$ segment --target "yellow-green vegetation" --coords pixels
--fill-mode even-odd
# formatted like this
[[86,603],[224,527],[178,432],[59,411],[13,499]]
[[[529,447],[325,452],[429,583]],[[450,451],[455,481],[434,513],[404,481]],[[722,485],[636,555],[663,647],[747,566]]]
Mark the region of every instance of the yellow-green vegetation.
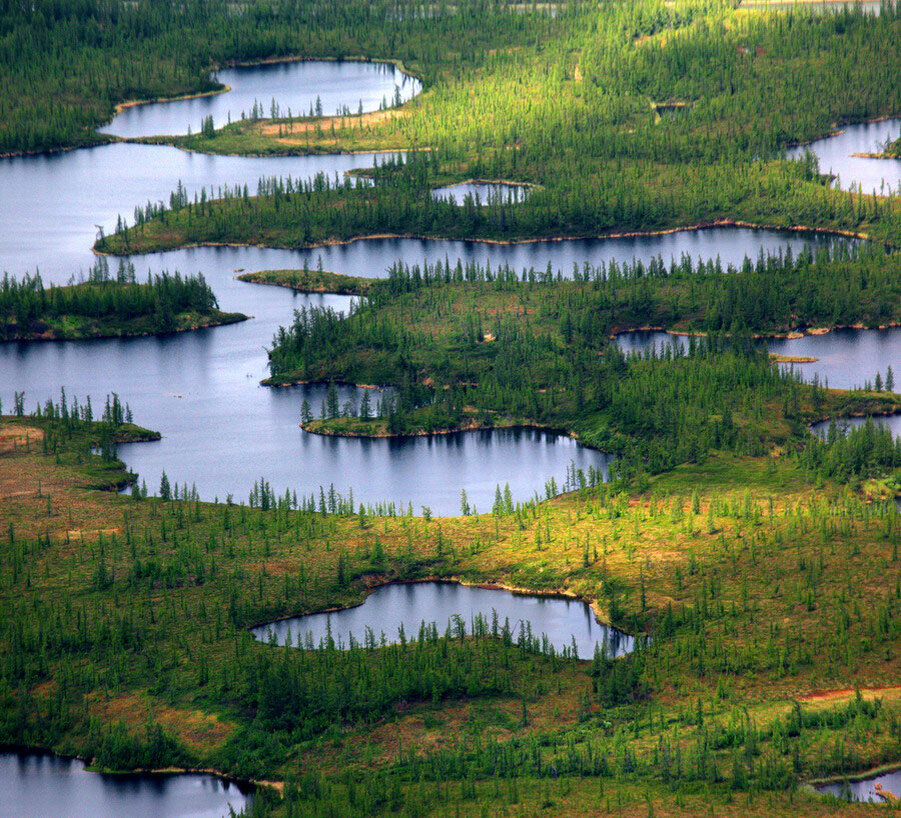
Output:
[[[424,78],[424,93],[396,111],[341,117],[243,121],[216,132],[175,140],[195,150],[258,154],[408,148],[406,168],[393,167],[372,175],[378,183],[356,191],[329,184],[263,186],[255,197],[243,190],[224,193],[224,200],[139,216],[137,225],[101,243],[110,252],[147,251],[205,242],[228,241],[290,247],[381,233],[504,240],[658,230],[731,220],[775,227],[807,226],[900,241],[897,196],[891,191],[841,192],[827,183],[813,157],[786,163],[783,149],[832,133],[838,125],[898,114],[901,104],[897,90],[899,14],[891,5],[878,18],[852,9],[821,15],[799,7],[784,11],[738,9],[713,3],[649,1],[618,6],[567,4],[552,16],[533,9],[455,7],[396,22],[390,57],[401,59]],[[524,203],[468,209],[435,201],[427,194],[434,185],[474,178],[505,179],[539,185]],[[354,51],[384,58],[385,51]],[[680,113],[662,118],[661,109]]]
[[[285,815],[361,815],[407,809],[437,815],[555,808],[570,814],[673,812],[700,814],[856,814],[864,808],[843,806],[795,788],[803,780],[848,774],[897,760],[901,749],[898,602],[901,520],[892,503],[871,503],[825,478],[814,484],[804,461],[790,456],[740,457],[719,452],[633,487],[623,482],[584,488],[543,503],[496,508],[495,514],[455,518],[375,517],[365,512],[319,513],[259,485],[255,507],[200,503],[179,486],[160,487],[168,500],[88,490],[98,470],[116,472],[115,460],[88,454],[85,445],[124,434],[126,427],[63,418],[58,406],[38,417],[7,417],[0,424],[0,516],[5,540],[0,567],[2,667],[0,739],[84,754],[101,766],[211,766],[240,776],[286,781],[283,800],[261,795],[254,809]],[[276,617],[356,602],[379,582],[440,577],[578,594],[616,625],[652,635],[649,644],[623,659],[564,659],[493,636],[439,637],[385,647],[314,651],[256,643],[245,628]]]

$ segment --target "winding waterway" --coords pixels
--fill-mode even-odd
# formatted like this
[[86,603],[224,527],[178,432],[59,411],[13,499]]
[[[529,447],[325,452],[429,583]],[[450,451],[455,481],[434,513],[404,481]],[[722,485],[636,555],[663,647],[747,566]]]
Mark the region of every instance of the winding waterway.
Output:
[[[57,395],[63,385],[69,394],[100,399],[113,390],[132,405],[140,422],[163,433],[162,442],[122,447],[124,459],[155,490],[164,469],[171,480],[196,485],[203,498],[246,497],[254,480],[264,475],[278,492],[288,488],[307,494],[329,483],[367,503],[387,499],[431,508],[435,514],[457,512],[461,488],[479,509],[490,507],[496,485],[508,483],[518,500],[543,492],[548,477],[562,483],[568,464],[605,466],[604,455],[583,448],[569,438],[538,431],[503,431],[395,441],[322,438],[298,429],[302,399],[318,407],[322,389],[308,385],[273,391],[257,384],[267,374],[265,349],[279,325],[289,322],[293,307],[312,303],[345,310],[349,299],[336,296],[297,296],[285,290],[235,281],[235,271],[314,265],[345,273],[380,277],[398,258],[410,264],[448,259],[568,272],[577,264],[639,259],[719,256],[724,263],[739,263],[745,255],[834,240],[819,235],[725,227],[706,230],[600,240],[541,241],[510,245],[405,238],[364,240],[305,251],[244,247],[194,248],[133,258],[140,275],[165,268],[206,274],[224,309],[242,311],[254,317],[241,324],[174,336],[89,342],[0,345],[0,398],[9,407],[13,391],[25,390],[29,406]],[[378,155],[246,158],[192,154],[161,145],[115,144],[90,149],[0,160],[0,269],[17,275],[39,269],[46,280],[62,283],[92,264],[91,246],[99,227],[110,233],[119,214],[128,217],[136,205],[165,199],[180,180],[189,192],[237,183],[253,186],[260,175],[310,178],[320,172],[340,178],[346,170],[379,162]],[[369,63],[305,63],[236,69],[236,76],[220,73],[236,90],[202,100],[154,104],[126,110],[113,126],[139,116],[149,130],[184,110],[189,121],[191,103],[243,106],[238,98],[268,100],[273,97],[272,78],[297,83],[296,99],[322,92],[303,83],[312,78],[332,77],[335,90],[328,105],[355,108],[382,96],[387,83],[398,80],[393,67]],[[842,386],[838,375],[829,375],[831,385]],[[887,361],[867,359],[884,371]],[[415,93],[419,86],[407,85],[405,93]]]
[[522,633],[540,640],[543,635],[558,653],[575,645],[579,659],[592,658],[596,646],[606,649],[608,655],[619,656],[632,651],[635,638],[614,628],[599,623],[589,605],[582,601],[552,596],[518,594],[503,590],[474,587],[452,582],[416,582],[385,585],[372,592],[362,605],[333,612],[313,614],[282,620],[253,629],[252,633],[258,639],[284,645],[289,639],[294,646],[318,648],[327,645],[330,637],[339,648],[348,648],[352,638],[363,645],[369,628],[376,644],[398,642],[401,627],[407,640],[416,638],[421,624],[435,624],[440,635],[454,626],[454,617],[460,617],[466,633],[473,634],[475,618],[480,615],[490,630],[495,620],[499,632],[507,625],[515,642]]
[[[456,513],[462,487],[480,510],[490,508],[495,486],[507,482],[518,499],[529,497],[552,475],[561,483],[568,464],[604,466],[604,455],[582,448],[569,438],[538,431],[501,431],[395,441],[336,439],[308,435],[298,428],[301,400],[319,405],[324,389],[308,385],[274,391],[257,385],[266,372],[264,348],[295,306],[312,303],[346,310],[348,299],[335,296],[298,296],[284,290],[236,282],[235,270],[299,266],[306,261],[339,272],[378,276],[398,258],[410,263],[449,259],[568,271],[576,264],[689,255],[738,262],[746,255],[827,240],[811,235],[730,227],[657,236],[502,245],[469,242],[378,239],[302,252],[249,248],[199,248],[135,258],[139,271],[169,269],[204,273],[214,286],[223,309],[249,312],[254,318],[242,324],[175,336],[90,342],[0,345],[0,397],[8,408],[14,390],[26,390],[29,407],[66,389],[70,395],[102,397],[113,390],[132,404],[138,421],[163,433],[161,442],[123,447],[124,458],[154,489],[164,468],[172,481],[194,483],[204,497],[245,496],[255,478],[264,475],[278,492],[289,486],[305,494],[330,483],[369,503],[387,498],[430,506],[434,513]],[[180,179],[191,196],[200,188],[240,183],[253,187],[260,176],[336,176],[378,160],[373,154],[258,159],[197,155],[162,146],[115,144],[90,149],[0,160],[0,269],[19,275],[39,268],[47,281],[62,283],[92,264],[90,249],[99,228],[110,233],[119,214],[130,217],[134,206],[165,199]],[[185,132],[210,115],[218,126],[260,101],[266,115],[273,97],[283,111],[304,112],[318,99],[323,112],[370,110],[417,93],[420,85],[385,64],[289,63],[219,71],[219,78],[235,90],[207,98],[127,108],[105,130],[127,136]],[[5,815],[218,815],[243,806],[247,793],[212,776],[103,776],[86,772],[80,762],[31,753],[0,753],[0,787]],[[332,629],[361,630],[357,615],[389,632],[400,622],[412,633],[421,619],[438,620],[476,610],[534,624],[532,629],[566,645],[573,635],[585,657],[605,634],[613,644],[616,635],[598,624],[585,604],[436,584],[378,590],[360,609],[331,615]],[[803,338],[788,354],[822,353],[818,370],[835,386],[848,385],[900,360],[898,331]],[[843,185],[859,182],[866,190],[899,183],[901,163],[851,159],[850,152],[871,150],[898,131],[898,121],[848,128],[842,136],[812,144],[823,169],[838,172]],[[323,620],[275,624],[276,633],[309,628],[321,635]],[[341,401],[353,397],[357,390],[342,388]],[[621,637],[617,651],[631,648],[628,637]]]
[[229,808],[239,813],[249,802],[252,792],[247,787],[207,774],[108,774],[89,772],[82,761],[31,751],[0,751],[0,813],[7,818],[49,818],[54,815],[72,818],[200,818],[217,818],[229,814]]
[[260,116],[270,118],[273,112],[273,101],[278,107],[277,116],[300,115],[332,115],[348,112],[355,114],[373,111],[407,101],[421,91],[421,82],[388,63],[367,63],[362,66],[358,61],[317,61],[285,61],[232,67],[215,72],[218,81],[232,90],[225,93],[159,104],[139,105],[126,108],[101,130],[106,133],[129,138],[157,135],[180,135],[199,132],[203,118],[211,116],[217,129],[251,115],[255,104],[262,109]]

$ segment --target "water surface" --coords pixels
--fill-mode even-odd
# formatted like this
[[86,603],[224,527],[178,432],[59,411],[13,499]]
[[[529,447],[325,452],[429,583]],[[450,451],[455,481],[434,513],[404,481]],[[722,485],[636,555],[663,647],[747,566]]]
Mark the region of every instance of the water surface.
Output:
[[862,802],[884,803],[884,799],[880,798],[876,793],[875,787],[876,783],[901,799],[901,770],[896,770],[891,772],[860,781],[835,783],[817,786],[817,789],[822,793],[828,793],[847,800]]
[[398,642],[398,630],[402,625],[407,639],[417,636],[421,622],[436,624],[440,636],[456,614],[464,621],[467,633],[472,633],[475,616],[480,614],[490,626],[495,612],[501,629],[508,619],[514,641],[529,622],[533,638],[545,635],[558,652],[576,643],[579,658],[588,659],[593,656],[596,645],[603,646],[606,640],[610,654],[618,656],[630,652],[634,646],[634,638],[609,626],[599,624],[588,603],[559,597],[515,594],[507,591],[474,587],[451,582],[419,582],[384,585],[370,594],[362,605],[334,612],[314,614],[283,620],[253,629],[255,638],[267,641],[273,633],[278,644],[285,644],[290,633],[292,645],[299,646],[307,642],[308,633],[316,648],[331,635],[335,643],[348,648],[351,634],[359,643],[364,643],[367,627],[371,628],[377,644],[383,634],[387,643]]
[[[822,383],[834,388],[847,389],[864,386],[868,380],[872,384],[878,371],[884,380],[888,366],[892,367],[897,385],[899,381],[898,373],[901,368],[901,327],[878,330],[839,329],[820,335],[808,335],[797,339],[775,338],[766,341],[769,351],[780,355],[818,358],[816,362],[781,364],[786,369],[794,369],[805,381],[812,382],[815,377]],[[660,349],[665,345],[677,344],[683,351],[689,346],[687,337],[656,331],[640,331],[619,334],[616,341],[624,351],[643,351],[650,348]]]
[[[252,158],[195,154],[170,147],[135,144],[114,144],[44,155],[0,158],[0,270],[19,275],[39,268],[45,279],[64,284],[70,276],[90,267],[94,260],[91,250],[99,229],[110,235],[115,229],[118,215],[134,223],[134,208],[152,202],[167,201],[180,181],[191,198],[203,188],[214,191],[225,185],[246,185],[255,192],[259,177],[278,176],[309,180],[320,173],[343,180],[345,171],[384,161],[385,155],[374,154]],[[179,266],[178,256],[141,263],[141,269]],[[207,272],[217,272],[215,253],[206,257]]]
[[398,260],[410,265],[439,262],[490,264],[492,268],[507,265],[519,272],[530,269],[543,273],[548,267],[568,278],[576,265],[638,261],[646,263],[659,256],[667,263],[686,255],[695,260],[719,258],[724,267],[729,264],[738,265],[747,257],[756,259],[760,253],[776,253],[791,248],[795,256],[806,247],[822,247],[846,240],[821,234],[737,227],[715,227],[706,229],[681,231],[659,235],[593,239],[542,240],[508,244],[443,239],[387,238],[362,239],[343,244],[301,250],[251,247],[199,248],[133,257],[136,267],[177,267],[182,270],[236,268],[251,270],[315,267],[320,263],[328,271],[371,277],[384,277],[388,268]]
[[433,197],[459,205],[465,204],[468,200],[475,204],[482,205],[516,203],[523,201],[531,191],[531,187],[524,185],[517,185],[500,182],[469,182],[437,188],[432,191]]
[[210,775],[194,774],[108,774],[89,772],[82,761],[32,751],[8,751],[0,754],[0,813],[7,818],[49,818],[54,815],[72,818],[216,818],[229,815],[229,807],[239,812],[250,802],[251,792],[247,787]]
[[[155,135],[180,135],[199,132],[203,118],[212,116],[216,129],[245,117],[250,118],[255,102],[261,107],[260,118],[287,117],[289,110],[293,116],[370,112],[407,101],[421,91],[421,83],[390,64],[355,61],[316,61],[281,62],[228,68],[216,72],[215,77],[232,90],[210,96],[128,107],[100,131],[128,138]],[[278,105],[277,111],[272,108],[273,100]]]
[[856,157],[854,153],[879,153],[886,142],[894,140],[901,136],[901,117],[882,121],[842,126],[842,133],[815,141],[809,145],[790,149],[788,153],[789,157],[800,157],[807,148],[818,156],[820,172],[837,175],[836,184],[843,189],[860,186],[865,194],[887,195],[891,191],[897,191],[901,185],[901,159],[879,159]]

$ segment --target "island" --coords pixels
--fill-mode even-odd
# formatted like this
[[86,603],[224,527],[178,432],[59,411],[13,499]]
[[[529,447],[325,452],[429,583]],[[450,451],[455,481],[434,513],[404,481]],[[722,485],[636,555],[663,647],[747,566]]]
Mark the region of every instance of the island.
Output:
[[5,274],[0,284],[0,341],[81,340],[163,334],[211,327],[248,320],[245,314],[219,311],[216,297],[202,275],[195,277],[165,273],[149,277],[145,283],[135,282],[133,273],[115,277],[96,267],[86,280],[68,285],[45,287],[39,274],[18,280]]

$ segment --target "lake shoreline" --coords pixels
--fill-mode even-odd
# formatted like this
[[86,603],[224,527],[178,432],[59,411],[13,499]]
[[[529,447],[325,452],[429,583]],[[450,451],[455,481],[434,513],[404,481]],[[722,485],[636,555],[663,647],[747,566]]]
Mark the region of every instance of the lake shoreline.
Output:
[[[406,579],[392,579],[375,583],[362,589],[363,597],[361,601],[346,605],[329,607],[301,614],[291,614],[271,619],[261,623],[248,626],[248,630],[263,628],[276,623],[311,615],[335,613],[363,606],[370,595],[381,588],[397,585],[407,585],[429,583],[445,583],[489,590],[505,591],[515,595],[554,598],[563,600],[583,602],[591,608],[597,624],[614,630],[626,636],[637,638],[645,634],[632,634],[613,624],[605,619],[605,612],[596,599],[586,598],[566,588],[561,588],[545,591],[513,585],[496,580],[475,580],[457,575],[427,575],[429,576]],[[581,658],[577,661],[591,661],[586,658]]]
[[128,329],[118,332],[100,330],[94,333],[47,334],[56,331],[52,328],[41,333],[28,333],[18,334],[11,337],[0,337],[0,343],[68,342],[149,337],[161,337],[229,325],[249,320],[254,317],[240,313],[227,313],[223,312],[218,315],[205,316],[203,321],[189,323],[187,326],[164,330],[141,330],[129,331]]
[[594,234],[548,236],[506,240],[489,238],[403,233],[377,233],[353,236],[346,239],[329,239],[297,245],[280,244],[261,241],[206,241],[183,243],[162,244],[149,249],[126,252],[100,250],[94,245],[91,250],[95,255],[111,257],[124,256],[142,256],[165,252],[206,247],[260,248],[299,251],[328,247],[345,246],[359,241],[409,239],[423,241],[458,241],[503,246],[512,246],[550,242],[586,241],[613,239],[651,237],[721,228],[741,228],[799,233],[810,233],[862,240],[870,240],[869,234],[836,228],[815,227],[804,225],[783,226],[732,219],[718,219],[698,222],[690,225],[647,231],[628,231]]
[[0,744],[0,754],[9,753],[26,753],[38,755],[46,755],[66,760],[74,760],[82,762],[85,766],[85,772],[101,775],[121,776],[138,775],[148,776],[197,775],[214,776],[222,780],[251,790],[261,787],[269,787],[275,790],[281,795],[285,782],[248,779],[213,768],[203,767],[187,767],[169,766],[161,768],[137,768],[129,769],[109,768],[93,765],[94,759],[75,752],[60,752],[47,747],[36,745]]

